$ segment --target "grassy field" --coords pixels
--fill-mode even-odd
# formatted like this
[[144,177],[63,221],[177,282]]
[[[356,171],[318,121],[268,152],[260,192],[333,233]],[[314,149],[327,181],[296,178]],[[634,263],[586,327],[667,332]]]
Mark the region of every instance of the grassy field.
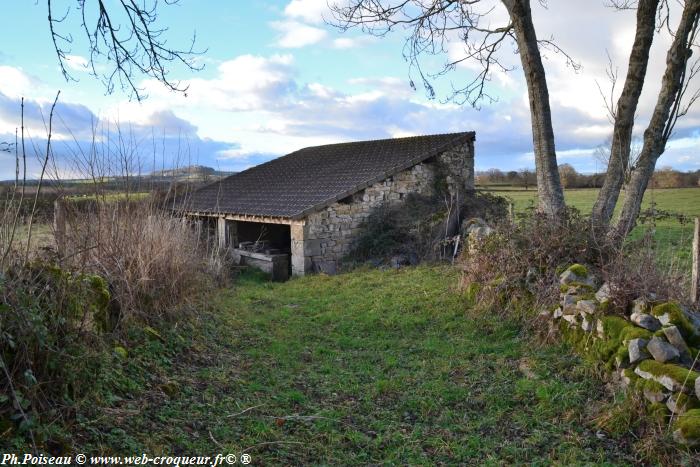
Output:
[[590,370],[562,347],[535,345],[517,323],[504,316],[470,314],[454,287],[458,272],[448,267],[421,267],[387,271],[360,271],[332,277],[317,275],[279,284],[267,282],[252,274],[243,275],[236,287],[217,296],[196,327],[131,350],[125,368],[149,362],[149,381],[124,385],[125,393],[114,395],[111,407],[82,420],[75,428],[78,452],[151,453],[250,453],[254,465],[336,465],[397,464],[428,465],[533,463],[537,464],[634,463],[628,436],[615,440],[607,436],[597,436],[592,420],[599,416],[609,398],[598,381],[590,377]]
[[[680,188],[678,189],[661,189],[647,190],[643,202],[642,209],[649,209],[654,202],[656,209],[685,215],[691,219],[689,223],[681,223],[675,219],[661,219],[656,222],[654,236],[660,256],[665,261],[677,262],[680,267],[690,271],[693,228],[692,217],[700,217],[700,188]],[[489,192],[509,198],[514,204],[516,211],[523,211],[529,207],[533,206],[536,201],[536,189],[525,190],[515,187],[499,187],[493,190],[487,188]],[[565,191],[566,203],[578,209],[584,214],[589,214],[597,196],[598,189],[574,189]],[[639,226],[633,231],[632,238],[638,237],[651,225]]]

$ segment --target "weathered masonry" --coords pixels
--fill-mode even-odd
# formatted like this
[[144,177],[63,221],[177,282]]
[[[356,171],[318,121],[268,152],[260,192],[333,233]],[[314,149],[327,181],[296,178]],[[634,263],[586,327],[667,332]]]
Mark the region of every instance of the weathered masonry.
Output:
[[428,194],[434,189],[436,177],[444,177],[452,197],[465,197],[474,187],[474,132],[458,133],[345,143],[305,148],[231,176],[193,192],[186,213],[189,217],[203,218],[216,223],[220,247],[234,247],[243,261],[250,256],[245,251],[250,245],[265,245],[255,250],[262,256],[290,255],[289,268],[292,275],[303,275],[310,272],[335,272],[339,261],[347,254],[362,224],[372,210],[385,203],[399,203],[410,193]]

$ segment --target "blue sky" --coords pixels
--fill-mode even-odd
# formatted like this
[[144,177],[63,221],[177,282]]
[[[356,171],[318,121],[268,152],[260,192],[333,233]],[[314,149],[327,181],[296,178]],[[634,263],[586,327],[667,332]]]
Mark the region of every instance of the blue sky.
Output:
[[[145,75],[136,78],[149,97],[141,103],[129,99],[129,95],[117,89],[111,96],[83,67],[88,53],[76,18],[70,14],[62,30],[73,35],[68,67],[76,81],[66,82],[60,72],[46,21],[46,1],[15,1],[5,7],[6,19],[0,37],[0,140],[12,140],[19,121],[19,98],[25,97],[28,133],[38,147],[45,136],[44,122],[52,99],[60,88],[61,96],[54,136],[57,164],[64,175],[76,172],[75,159],[88,150],[93,127],[98,127],[98,139],[104,141],[108,130],[113,139],[118,126],[140,152],[139,165],[144,172],[161,165],[200,163],[224,170],[239,170],[306,146],[352,140],[471,130],[477,131],[476,158],[477,169],[497,168],[511,170],[534,166],[526,90],[512,45],[502,49],[503,59],[517,67],[512,73],[493,73],[488,90],[499,100],[478,110],[444,101],[450,86],[466,82],[475,72],[473,66],[463,66],[437,81],[438,98],[429,100],[419,85],[417,91],[410,88],[408,67],[402,56],[404,30],[377,39],[359,31],[340,32],[323,21],[331,18],[325,0],[231,1],[183,1],[171,7],[160,1],[160,24],[168,27],[168,43],[185,47],[196,31],[197,47],[208,50],[197,59],[205,68],[197,73],[180,66],[172,69],[171,77],[191,86],[186,97],[171,93]],[[583,66],[579,72],[573,71],[562,57],[548,52],[545,57],[559,160],[586,172],[601,170],[601,163],[592,155],[612,131],[596,82],[607,90],[605,71],[609,54],[623,79],[634,30],[634,12],[613,12],[603,0],[586,1],[562,0],[546,9],[532,2],[539,37],[552,37]],[[700,114],[696,108],[679,123],[676,134],[659,164],[689,170],[700,169]],[[660,35],[655,42],[648,82],[639,108],[638,133],[642,132],[658,91],[668,37]],[[444,56],[425,59],[426,69],[436,71],[446,59],[458,57],[462,48],[456,40]],[[14,157],[0,152],[0,180],[14,177]],[[75,0],[53,0],[55,10],[62,13],[75,6]],[[496,8],[489,19],[497,25],[505,16],[498,2],[492,2]],[[37,163],[30,163],[30,172],[37,173]]]

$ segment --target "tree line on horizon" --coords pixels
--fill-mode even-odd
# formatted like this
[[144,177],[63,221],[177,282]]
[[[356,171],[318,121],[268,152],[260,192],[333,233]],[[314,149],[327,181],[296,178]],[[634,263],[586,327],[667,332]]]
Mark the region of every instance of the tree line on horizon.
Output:
[[[476,186],[482,186],[495,185],[520,187],[525,189],[536,188],[536,174],[534,170],[528,168],[517,170],[504,171],[496,168],[491,168],[483,171],[476,171],[475,176]],[[649,188],[685,188],[700,187],[700,170],[679,171],[669,166],[665,166],[656,170],[652,176],[649,184]],[[606,176],[605,172],[595,173],[582,173],[570,164],[566,163],[558,165],[558,170],[562,185],[565,189],[578,188],[601,188],[604,184]]]

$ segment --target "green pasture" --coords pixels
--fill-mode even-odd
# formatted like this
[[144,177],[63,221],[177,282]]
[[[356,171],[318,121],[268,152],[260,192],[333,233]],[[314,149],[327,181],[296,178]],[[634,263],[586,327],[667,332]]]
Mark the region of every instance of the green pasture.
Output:
[[[643,200],[642,211],[653,208],[660,213],[667,212],[684,215],[688,221],[682,221],[674,216],[662,218],[639,225],[633,230],[632,239],[638,238],[651,228],[660,260],[665,264],[690,270],[693,228],[693,217],[700,217],[700,188],[679,188],[675,189],[648,189]],[[517,187],[506,187],[500,186],[495,189],[481,188],[491,193],[506,197],[512,201],[516,212],[523,212],[527,209],[536,205],[536,189],[525,190]],[[564,191],[567,204],[578,209],[584,214],[589,214],[595,201],[598,189],[572,189]]]

